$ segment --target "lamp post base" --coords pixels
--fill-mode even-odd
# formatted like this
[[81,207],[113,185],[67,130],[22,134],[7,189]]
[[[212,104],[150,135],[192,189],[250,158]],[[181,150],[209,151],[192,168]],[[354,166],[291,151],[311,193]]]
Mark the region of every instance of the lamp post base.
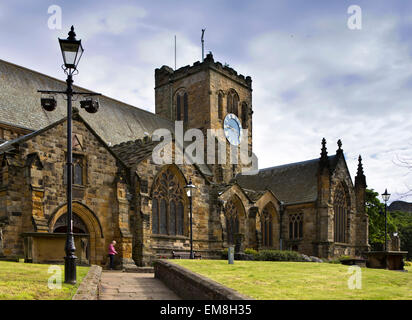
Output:
[[72,256],[70,257],[65,257],[65,281],[63,282],[70,284],[76,284],[76,261],[77,257],[76,256]]

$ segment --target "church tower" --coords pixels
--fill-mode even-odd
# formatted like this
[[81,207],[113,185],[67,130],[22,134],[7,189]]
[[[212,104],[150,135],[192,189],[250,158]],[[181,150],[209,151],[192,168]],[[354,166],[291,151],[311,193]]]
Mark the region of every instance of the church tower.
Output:
[[[174,121],[183,121],[185,130],[192,128],[200,129],[206,138],[208,129],[226,129],[220,141],[225,140],[226,148],[226,164],[209,166],[213,169],[216,182],[227,182],[240,172],[241,166],[240,159],[237,164],[230,163],[230,145],[236,146],[236,127],[240,126],[239,130],[248,129],[247,136],[243,135],[239,139],[247,139],[249,157],[252,153],[252,80],[250,76],[245,77],[226,65],[214,61],[213,56],[210,52],[202,62],[196,62],[191,66],[186,66],[174,71],[167,65],[155,70],[155,111],[158,116]],[[205,144],[205,157],[207,157],[206,142]],[[235,128],[230,128],[231,124]]]

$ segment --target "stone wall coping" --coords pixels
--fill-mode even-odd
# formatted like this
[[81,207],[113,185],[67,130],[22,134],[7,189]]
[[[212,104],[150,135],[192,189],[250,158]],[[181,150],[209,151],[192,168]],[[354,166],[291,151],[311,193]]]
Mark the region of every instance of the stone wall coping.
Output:
[[370,251],[365,253],[368,255],[400,255],[405,255],[409,252],[407,251]]
[[92,265],[89,270],[88,274],[84,278],[73,297],[72,300],[98,300],[98,289],[100,281],[102,271],[102,267],[96,265]]
[[[181,297],[188,300],[252,300],[252,298],[242,294],[217,282],[178,265],[166,260],[156,260],[154,265],[155,273],[155,277],[161,280],[172,290]],[[172,280],[176,278],[176,282]]]

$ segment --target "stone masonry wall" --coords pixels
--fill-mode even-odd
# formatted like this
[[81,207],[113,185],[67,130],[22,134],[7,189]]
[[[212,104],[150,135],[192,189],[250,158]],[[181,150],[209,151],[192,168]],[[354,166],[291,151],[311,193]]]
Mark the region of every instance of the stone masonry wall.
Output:
[[[20,167],[11,167],[9,174],[11,178],[7,187],[1,194],[7,194],[6,203],[6,212],[9,222],[4,231],[4,253],[23,256],[23,239],[19,237],[22,232],[35,232],[39,221],[45,221],[49,232],[53,232],[51,222],[56,220],[56,214],[65,213],[64,207],[66,203],[66,186],[63,182],[64,170],[66,159],[66,122],[63,122],[40,134],[20,144],[20,149],[15,162],[20,163]],[[89,233],[95,232],[94,238],[91,233],[91,263],[104,264],[107,258],[107,248],[111,240],[115,239],[119,244],[118,251],[120,257],[131,256],[131,246],[122,244],[121,234],[115,230],[119,230],[119,199],[115,180],[119,170],[116,158],[106,149],[99,139],[79,120],[73,120],[73,134],[77,136],[80,145],[74,146],[73,153],[84,157],[83,185],[73,185],[73,201],[87,211],[85,223],[93,228]],[[34,153],[38,155],[43,167],[41,170],[43,186],[37,191],[31,183],[30,170],[22,166],[29,155]],[[121,226],[128,229],[128,218],[126,218],[126,225]],[[126,199],[126,212],[129,205]],[[88,222],[87,213],[91,217]]]

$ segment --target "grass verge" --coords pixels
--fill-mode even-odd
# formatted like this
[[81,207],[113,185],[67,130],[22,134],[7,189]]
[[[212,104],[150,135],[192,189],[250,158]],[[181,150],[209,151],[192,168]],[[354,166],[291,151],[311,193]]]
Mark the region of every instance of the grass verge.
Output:
[[48,281],[50,277],[57,275],[56,271],[49,273],[48,272],[50,265],[44,264],[38,264],[10,262],[0,261],[0,300],[70,300],[75,293],[79,285],[89,270],[89,267],[77,267],[77,284],[75,285],[64,284],[64,265],[58,265],[61,269],[61,276],[62,284],[61,289],[50,289],[48,286]]
[[348,283],[351,277],[348,266],[337,264],[302,262],[241,261],[235,261],[235,265],[229,265],[225,260],[170,260],[175,263],[207,277],[250,297],[261,300],[287,300],[291,299],[304,300],[310,299],[343,300],[412,300],[412,268],[408,266],[409,272],[404,272],[365,268],[361,268],[361,289],[350,289]]

